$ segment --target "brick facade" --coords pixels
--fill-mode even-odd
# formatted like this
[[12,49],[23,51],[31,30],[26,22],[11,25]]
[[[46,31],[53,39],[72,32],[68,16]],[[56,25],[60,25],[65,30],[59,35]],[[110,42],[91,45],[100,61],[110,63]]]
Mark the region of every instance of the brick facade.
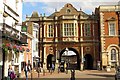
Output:
[[[112,6],[112,11],[107,8],[109,7],[100,6],[100,7],[95,9],[95,14],[89,15],[85,13],[81,10],[79,11],[76,9],[75,9],[73,5],[69,4],[65,4],[60,11],[56,11],[52,14],[49,16],[41,15],[37,17],[35,15],[33,11],[34,16],[30,17],[27,17],[27,20],[30,21],[37,23],[39,23],[39,55],[41,60],[40,61],[44,67],[44,68],[47,67],[53,63],[56,65],[56,69],[58,67],[58,63],[62,61],[62,53],[63,55],[66,51],[66,49],[67,47],[69,51],[72,51],[76,53],[78,60],[77,58],[78,63],[77,66],[78,66],[80,70],[87,69],[97,69],[98,65],[98,61],[99,62],[101,63],[101,67],[105,66],[110,65],[114,67],[114,63],[117,63],[118,65],[119,44],[119,40],[118,31],[119,30],[118,23],[118,15],[115,10],[116,9],[113,10],[114,6]],[[108,35],[113,33],[112,31],[110,34],[109,23],[114,22],[115,24],[115,32],[114,36],[110,36]],[[112,48],[116,50],[117,55],[116,56],[116,61],[113,61],[113,64],[112,61],[110,59],[111,57],[110,50],[111,52]],[[52,29],[53,29],[51,33],[52,37],[49,36],[50,26],[51,24],[52,26],[51,30]],[[69,33],[65,30],[68,29],[67,31],[73,31],[73,33],[67,34]],[[73,26],[72,30],[70,28],[71,24]],[[50,58],[47,56],[51,55],[52,57]],[[69,26],[69,28],[68,28],[65,26]],[[109,11],[105,11],[108,9]],[[48,61],[51,60],[51,62]]]

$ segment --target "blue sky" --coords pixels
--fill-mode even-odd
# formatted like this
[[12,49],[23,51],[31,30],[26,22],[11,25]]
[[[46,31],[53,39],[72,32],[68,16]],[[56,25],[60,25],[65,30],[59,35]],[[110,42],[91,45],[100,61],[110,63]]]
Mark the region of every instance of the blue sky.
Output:
[[46,16],[48,16],[54,12],[55,12],[55,10],[56,8],[58,12],[66,3],[70,3],[79,11],[81,7],[82,11],[83,11],[88,14],[90,14],[95,11],[93,10],[97,7],[99,7],[99,5],[111,5],[118,4],[117,2],[120,0],[116,0],[112,1],[114,0],[109,0],[109,3],[108,0],[103,0],[105,1],[101,0],[97,1],[99,2],[95,2],[95,0],[84,0],[86,1],[81,0],[77,1],[73,0],[72,2],[69,0],[64,0],[60,1],[60,0],[55,1],[53,0],[52,2],[49,0],[44,1],[46,0],[24,0],[23,4],[22,17],[24,19],[22,19],[24,22],[26,15],[31,16],[31,15],[33,11],[36,11],[40,14],[38,15],[42,14],[42,16],[45,12]]

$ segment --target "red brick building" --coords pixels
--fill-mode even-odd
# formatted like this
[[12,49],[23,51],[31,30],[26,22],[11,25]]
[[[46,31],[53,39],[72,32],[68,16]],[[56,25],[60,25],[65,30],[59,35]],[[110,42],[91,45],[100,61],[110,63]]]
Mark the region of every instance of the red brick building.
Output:
[[96,9],[96,13],[97,13],[99,17],[100,29],[100,41],[101,47],[101,51],[100,55],[101,53],[102,68],[105,68],[109,66],[112,68],[113,68],[117,65],[119,65],[119,56],[120,52],[119,43],[119,15],[118,13],[119,9],[119,5],[100,5],[102,6],[98,6],[100,7]]
[[[49,16],[42,16],[41,14],[39,18],[38,13],[34,12],[33,11],[32,17],[27,17],[27,20],[35,23],[39,23],[40,26],[39,31],[39,55],[41,60],[39,61],[44,65],[41,65],[48,69],[54,64],[56,67],[57,68],[59,63],[63,62],[64,64],[65,65],[68,61],[71,65],[76,66],[77,66],[77,69],[79,69],[83,70],[83,68],[88,69],[96,69],[97,67],[97,61],[101,60],[100,59],[99,43],[99,30],[97,18],[95,15],[96,14],[89,15],[85,13],[81,10],[78,11],[73,5],[69,4],[65,4],[60,11],[56,11]],[[65,56],[67,57],[64,57]]]
[[63,63],[64,66],[68,63],[74,67],[78,67],[75,69],[81,69],[79,70],[88,69],[97,69],[99,64],[100,65],[102,69],[108,67],[106,66],[114,67],[119,64],[119,32],[120,16],[118,9],[118,5],[113,6],[111,5],[103,6],[99,6],[99,7],[95,9],[95,14],[89,15],[83,12],[80,8],[79,12],[73,5],[69,4],[65,4],[60,10],[61,11],[56,11],[49,16],[42,15],[38,16],[40,15],[36,12],[33,12],[33,13],[31,17],[27,17],[26,21],[37,23],[39,24],[39,49],[40,63],[41,61],[43,67],[49,69],[54,63],[55,67],[56,68],[57,68],[59,64]]

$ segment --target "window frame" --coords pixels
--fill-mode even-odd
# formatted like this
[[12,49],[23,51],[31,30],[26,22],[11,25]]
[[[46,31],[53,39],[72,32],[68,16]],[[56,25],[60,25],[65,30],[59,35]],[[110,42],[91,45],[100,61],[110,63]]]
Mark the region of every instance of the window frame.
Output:
[[68,37],[68,36],[71,37],[76,36],[75,32],[76,30],[75,31],[76,27],[75,29],[76,25],[75,27],[74,23],[64,23],[63,30],[63,36]]
[[[116,35],[116,28],[115,29],[116,25],[115,22],[110,22],[108,23],[109,36],[115,36]],[[109,25],[114,24],[114,30],[113,29],[111,30],[111,26]],[[114,34],[113,34],[113,31],[114,31]],[[112,28],[113,28],[113,25]],[[112,32],[111,32],[112,31]],[[112,33],[112,34],[111,34]]]
[[47,37],[54,37],[54,26],[51,24],[49,24],[48,27],[48,32]]
[[[91,36],[91,24],[89,23],[84,23],[84,36]],[[89,26],[88,27],[88,25],[89,25]]]
[[[117,60],[117,53],[116,49],[111,49],[110,54],[111,52],[111,61],[114,62]],[[113,51],[114,51],[114,52],[113,53]]]

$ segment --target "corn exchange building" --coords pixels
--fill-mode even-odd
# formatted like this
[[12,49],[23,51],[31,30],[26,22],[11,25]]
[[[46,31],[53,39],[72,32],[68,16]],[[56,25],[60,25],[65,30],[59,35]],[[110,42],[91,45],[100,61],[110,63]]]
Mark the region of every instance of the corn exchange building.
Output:
[[[40,15],[36,12],[33,12],[31,16],[31,17],[26,16],[26,23],[33,22],[39,24],[39,40],[38,47],[39,51],[38,54],[40,58],[40,62],[43,67],[47,69],[48,69],[54,64],[56,69],[60,65],[66,66],[64,65],[67,64],[68,64],[75,68],[80,70],[89,69],[97,69],[99,64],[100,67],[102,62],[101,53],[101,39],[100,34],[101,36],[100,25],[100,21],[99,16],[94,13],[90,14],[92,15],[87,14],[80,9],[81,10],[77,10],[72,4],[66,3],[58,12],[57,10],[49,16],[44,15]],[[112,19],[112,18],[113,17],[109,18]],[[70,66],[69,68],[71,68]]]

